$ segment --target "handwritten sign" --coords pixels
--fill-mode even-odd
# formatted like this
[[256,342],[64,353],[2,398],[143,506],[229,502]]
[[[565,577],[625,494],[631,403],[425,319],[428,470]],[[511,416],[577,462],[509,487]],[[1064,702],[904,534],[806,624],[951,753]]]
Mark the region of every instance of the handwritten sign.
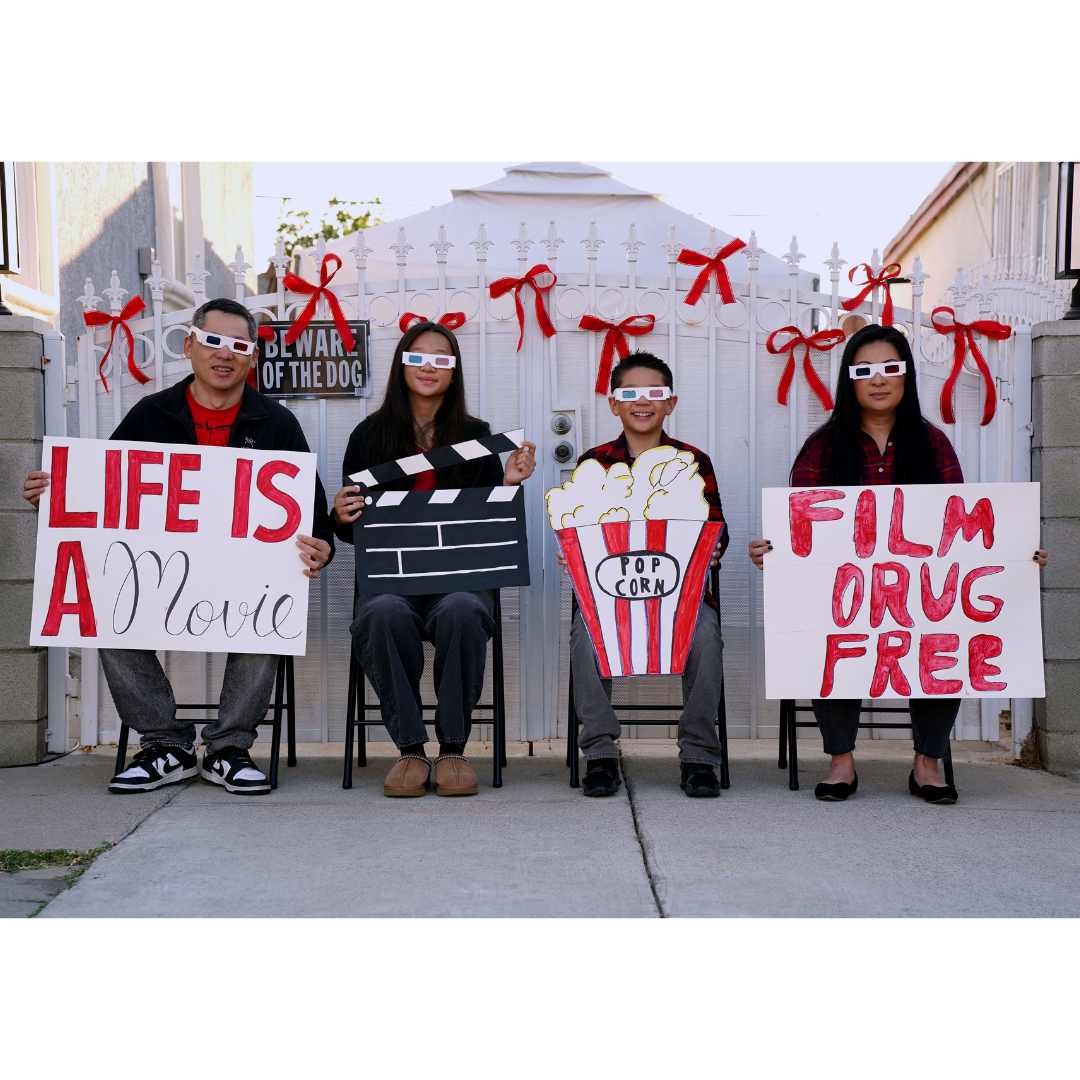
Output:
[[1031,558],[1039,544],[1039,484],[962,484],[763,490],[763,533],[774,545],[763,561],[767,698],[1044,697],[1038,565]]
[[306,647],[308,585],[293,537],[311,532],[317,456],[307,453],[47,437],[44,441],[42,466],[52,477],[40,504],[30,645],[303,655]]

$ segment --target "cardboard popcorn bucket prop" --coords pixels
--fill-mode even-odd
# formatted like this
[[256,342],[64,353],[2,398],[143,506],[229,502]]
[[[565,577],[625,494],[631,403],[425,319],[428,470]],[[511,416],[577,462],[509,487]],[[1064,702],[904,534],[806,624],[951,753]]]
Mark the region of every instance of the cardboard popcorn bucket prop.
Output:
[[693,638],[710,560],[725,527],[722,521],[709,521],[709,507],[703,495],[704,484],[691,453],[663,445],[640,454],[633,466],[618,462],[606,471],[595,459],[581,463],[567,483],[546,493],[549,518],[566,560],[578,604],[597,656],[602,677],[682,673]]

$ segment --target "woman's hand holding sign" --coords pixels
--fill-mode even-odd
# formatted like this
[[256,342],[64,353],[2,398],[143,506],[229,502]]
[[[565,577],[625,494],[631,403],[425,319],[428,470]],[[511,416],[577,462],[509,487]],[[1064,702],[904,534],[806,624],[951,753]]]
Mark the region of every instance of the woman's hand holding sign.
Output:
[[335,497],[332,511],[332,515],[339,523],[350,524],[359,518],[364,502],[363,497],[358,494],[360,490],[359,486],[349,486],[341,488]]
[[759,569],[763,569],[763,558],[765,553],[772,550],[772,546],[770,541],[766,539],[756,539],[749,542],[749,555],[752,561]]
[[522,445],[522,449],[510,454],[507,461],[504,473],[504,486],[511,486],[518,485],[530,477],[535,469],[535,444],[526,440]]
[[24,482],[22,497],[28,501],[37,510],[40,498],[47,488],[49,483],[49,472],[35,471],[30,473]]

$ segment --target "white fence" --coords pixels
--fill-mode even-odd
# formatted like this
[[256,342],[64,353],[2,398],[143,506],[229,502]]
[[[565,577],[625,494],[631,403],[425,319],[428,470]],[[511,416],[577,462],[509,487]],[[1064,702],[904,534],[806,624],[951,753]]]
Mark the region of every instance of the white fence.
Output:
[[[546,303],[558,334],[543,338],[528,294],[522,350],[512,296],[490,300],[489,241],[481,224],[474,237],[456,239],[475,248],[475,271],[447,275],[445,233],[437,240],[438,277],[409,277],[408,241],[402,228],[394,245],[398,279],[367,282],[365,234],[353,236],[357,282],[333,288],[349,318],[371,319],[373,401],[380,401],[404,310],[430,316],[461,310],[468,319],[458,331],[469,407],[496,431],[522,426],[538,446],[538,471],[526,486],[532,587],[504,593],[508,737],[532,740],[565,736],[570,591],[555,562],[555,541],[542,512],[544,491],[569,477],[569,468],[554,457],[556,444],[570,441],[575,455],[619,433],[605,399],[592,393],[603,336],[577,328],[586,312],[614,322],[635,314],[656,316],[654,331],[631,344],[655,352],[673,367],[679,402],[668,431],[710,453],[732,539],[720,576],[729,728],[732,738],[776,736],[779,703],[765,700],[760,578],[745,554],[747,539],[759,534],[759,487],[785,485],[794,456],[805,437],[827,417],[799,370],[786,407],[777,402],[777,385],[787,357],[769,355],[764,345],[770,331],[792,323],[806,332],[838,326],[849,315],[841,307],[842,257],[832,247],[827,292],[798,288],[802,255],[794,238],[787,255],[789,286],[762,285],[756,278],[760,249],[752,232],[747,247],[727,260],[736,303],[723,306],[714,281],[694,307],[683,302],[699,271],[677,263],[681,246],[673,226],[665,242],[666,276],[638,276],[635,265],[642,243],[631,223],[622,237],[587,236],[565,244],[552,221],[536,243],[523,222],[513,246],[521,277],[535,263],[546,262],[559,278]],[[193,310],[163,312],[164,282],[157,266],[147,283],[152,309],[132,323],[137,364],[151,379],[144,387],[127,373],[126,350],[118,333],[101,383],[96,370],[109,341],[106,329],[79,337],[77,368],[67,369],[76,386],[81,436],[106,438],[137,399],[182,380],[191,370],[180,349]],[[1008,343],[981,342],[1002,402],[992,425],[980,428],[982,384],[970,360],[957,389],[956,424],[947,428],[969,481],[1028,479],[1030,426],[1030,332],[1023,325]],[[300,739],[339,741],[343,739],[353,573],[351,548],[344,545],[312,591],[308,655],[297,662],[298,732]],[[369,409],[365,397],[286,401],[305,431],[331,498],[340,483],[342,457],[349,435]],[[938,397],[952,358],[952,340],[936,333],[922,304],[925,276],[916,261],[910,272],[914,308],[895,308],[895,321],[914,343],[924,412],[940,425]],[[90,744],[115,738],[118,720],[92,650],[83,650],[82,740]],[[180,700],[212,700],[220,688],[223,656],[170,652],[164,659]],[[245,296],[249,266],[239,248],[232,264],[236,297],[256,313],[276,319],[292,318],[309,297],[285,291],[282,281],[290,262],[278,244],[276,293]],[[677,679],[655,677],[617,683],[622,702],[676,703],[681,693]],[[957,726],[960,739],[997,738],[997,706],[967,702]],[[597,251],[603,242],[622,245],[626,272],[601,276],[596,270]],[[842,347],[812,356],[819,375],[833,387]],[[961,286],[961,299],[983,311],[993,311],[991,292]],[[866,320],[879,319],[882,299],[877,289],[857,311]],[[207,276],[198,261],[186,278],[201,303]],[[126,295],[115,275],[105,294],[115,315]],[[88,311],[101,302],[88,279],[82,303]],[[707,255],[714,255],[723,242],[711,234]]]

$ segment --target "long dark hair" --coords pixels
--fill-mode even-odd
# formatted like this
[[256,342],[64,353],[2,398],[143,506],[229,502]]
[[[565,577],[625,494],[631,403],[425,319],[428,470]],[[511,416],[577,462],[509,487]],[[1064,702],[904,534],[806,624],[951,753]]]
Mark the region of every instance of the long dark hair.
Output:
[[[416,453],[415,423],[401,357],[423,333],[431,331],[441,334],[446,340],[449,352],[457,359],[450,384],[436,414],[433,437],[435,446],[446,446],[475,436],[475,427],[482,422],[468,415],[460,346],[453,332],[447,327],[429,321],[414,324],[405,333],[396,347],[382,404],[372,415],[362,446],[360,469]],[[476,467],[466,464],[441,468],[435,473],[438,487],[459,487],[469,482]],[[413,478],[407,477],[383,486],[406,490],[412,487]]]
[[929,424],[922,415],[918,395],[915,365],[910,347],[904,335],[894,327],[871,324],[860,329],[848,340],[843,353],[836,389],[834,409],[830,418],[814,435],[824,435],[827,449],[827,465],[826,482],[840,486],[859,486],[863,459],[862,436],[862,413],[848,369],[863,346],[879,340],[894,345],[901,360],[906,362],[904,393],[897,410],[892,435],[896,483],[940,483],[929,435]]

